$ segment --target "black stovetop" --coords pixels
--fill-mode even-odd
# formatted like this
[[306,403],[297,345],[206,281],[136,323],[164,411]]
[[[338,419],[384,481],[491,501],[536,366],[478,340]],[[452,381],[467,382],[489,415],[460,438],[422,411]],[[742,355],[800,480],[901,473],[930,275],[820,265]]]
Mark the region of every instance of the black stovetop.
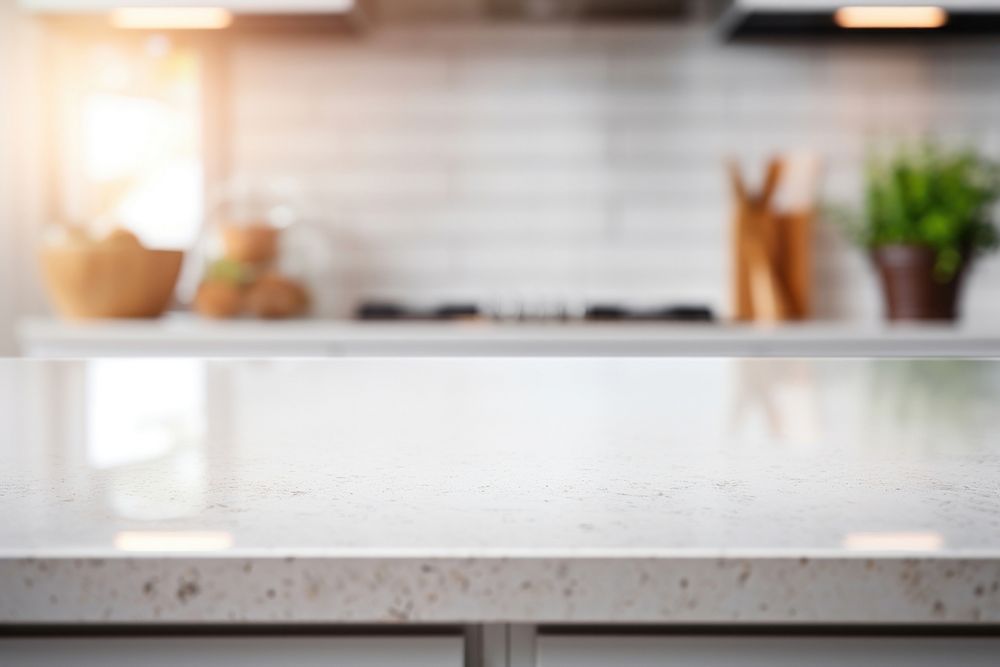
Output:
[[715,315],[708,306],[693,304],[676,304],[648,307],[635,307],[612,303],[595,303],[576,310],[556,304],[509,306],[502,308],[488,308],[469,302],[449,302],[428,306],[415,306],[392,301],[368,300],[361,303],[356,309],[355,319],[366,321],[451,321],[474,320],[517,321],[580,321],[673,322],[715,322]]

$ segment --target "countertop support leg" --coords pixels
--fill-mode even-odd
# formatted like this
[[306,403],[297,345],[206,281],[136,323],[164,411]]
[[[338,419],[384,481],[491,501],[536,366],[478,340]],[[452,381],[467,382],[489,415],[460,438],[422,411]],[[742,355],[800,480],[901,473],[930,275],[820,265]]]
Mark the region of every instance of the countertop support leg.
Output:
[[523,624],[486,624],[469,626],[466,632],[466,667],[534,667],[536,658],[535,645],[536,630],[534,626]]

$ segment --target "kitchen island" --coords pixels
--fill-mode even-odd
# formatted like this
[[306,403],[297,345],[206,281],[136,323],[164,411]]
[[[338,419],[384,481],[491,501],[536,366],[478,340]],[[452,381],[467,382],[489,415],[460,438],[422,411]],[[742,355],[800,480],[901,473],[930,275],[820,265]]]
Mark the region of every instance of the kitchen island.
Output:
[[[1000,362],[973,360],[713,359],[394,359],[284,360],[113,359],[0,362],[0,618],[1,664],[130,664],[103,653],[86,663],[87,632],[121,636],[120,650],[147,653],[181,637],[194,659],[219,652],[218,664],[274,664],[259,657],[300,649],[298,664],[684,665],[997,664],[1000,621]],[[72,663],[51,658],[60,641]]]

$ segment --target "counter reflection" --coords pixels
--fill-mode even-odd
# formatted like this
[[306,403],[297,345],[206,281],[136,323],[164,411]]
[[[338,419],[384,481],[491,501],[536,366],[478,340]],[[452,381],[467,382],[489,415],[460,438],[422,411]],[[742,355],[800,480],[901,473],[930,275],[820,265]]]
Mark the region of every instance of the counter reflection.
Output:
[[[199,360],[147,360],[107,359],[87,362],[84,371],[86,458],[91,468],[107,472],[109,501],[114,512],[121,517],[150,520],[177,517],[197,513],[205,504],[206,486],[205,439],[207,427],[205,365]],[[134,484],[136,478],[142,478],[143,484]]]
[[[304,545],[391,543],[410,526],[422,526],[407,544],[490,542],[475,512],[493,512],[525,530],[509,539],[528,544],[541,524],[546,536],[571,535],[580,522],[628,532],[640,520],[670,545],[770,545],[774,539],[753,528],[786,517],[806,544],[869,551],[883,544],[933,544],[926,535],[936,532],[948,546],[980,538],[957,533],[936,509],[1000,447],[994,429],[1000,391],[1000,365],[994,362],[779,359],[395,359],[318,360],[110,360],[0,363],[0,385],[19,407],[0,415],[0,455],[10,466],[0,495],[18,518],[7,537],[20,546],[55,539],[82,546],[117,544],[132,551],[213,550],[286,543]],[[618,544],[607,532],[587,536],[596,545]],[[422,519],[441,514],[450,518],[425,527]]]

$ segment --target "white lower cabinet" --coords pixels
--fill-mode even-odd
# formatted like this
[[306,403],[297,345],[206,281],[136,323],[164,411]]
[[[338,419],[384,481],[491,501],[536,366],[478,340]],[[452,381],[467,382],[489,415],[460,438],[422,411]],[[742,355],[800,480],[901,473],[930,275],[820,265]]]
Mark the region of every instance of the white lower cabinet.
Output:
[[605,635],[591,636],[559,635],[539,635],[536,646],[538,667],[997,667],[1000,663],[1000,638],[963,637],[931,638],[915,636],[894,638],[870,637],[765,637]]
[[533,650],[514,650],[509,637],[503,641],[504,655],[492,650],[466,664],[466,651],[462,636],[398,636],[140,637],[60,637],[0,638],[0,667],[452,667],[501,665],[519,667],[1000,667],[1000,638],[978,637],[830,637],[622,635],[540,634],[524,646]]
[[135,638],[105,637],[41,638],[0,638],[0,665],[7,667],[293,667],[462,667],[464,660],[464,644],[461,636],[394,637],[390,636],[341,637],[235,637],[165,637]]

